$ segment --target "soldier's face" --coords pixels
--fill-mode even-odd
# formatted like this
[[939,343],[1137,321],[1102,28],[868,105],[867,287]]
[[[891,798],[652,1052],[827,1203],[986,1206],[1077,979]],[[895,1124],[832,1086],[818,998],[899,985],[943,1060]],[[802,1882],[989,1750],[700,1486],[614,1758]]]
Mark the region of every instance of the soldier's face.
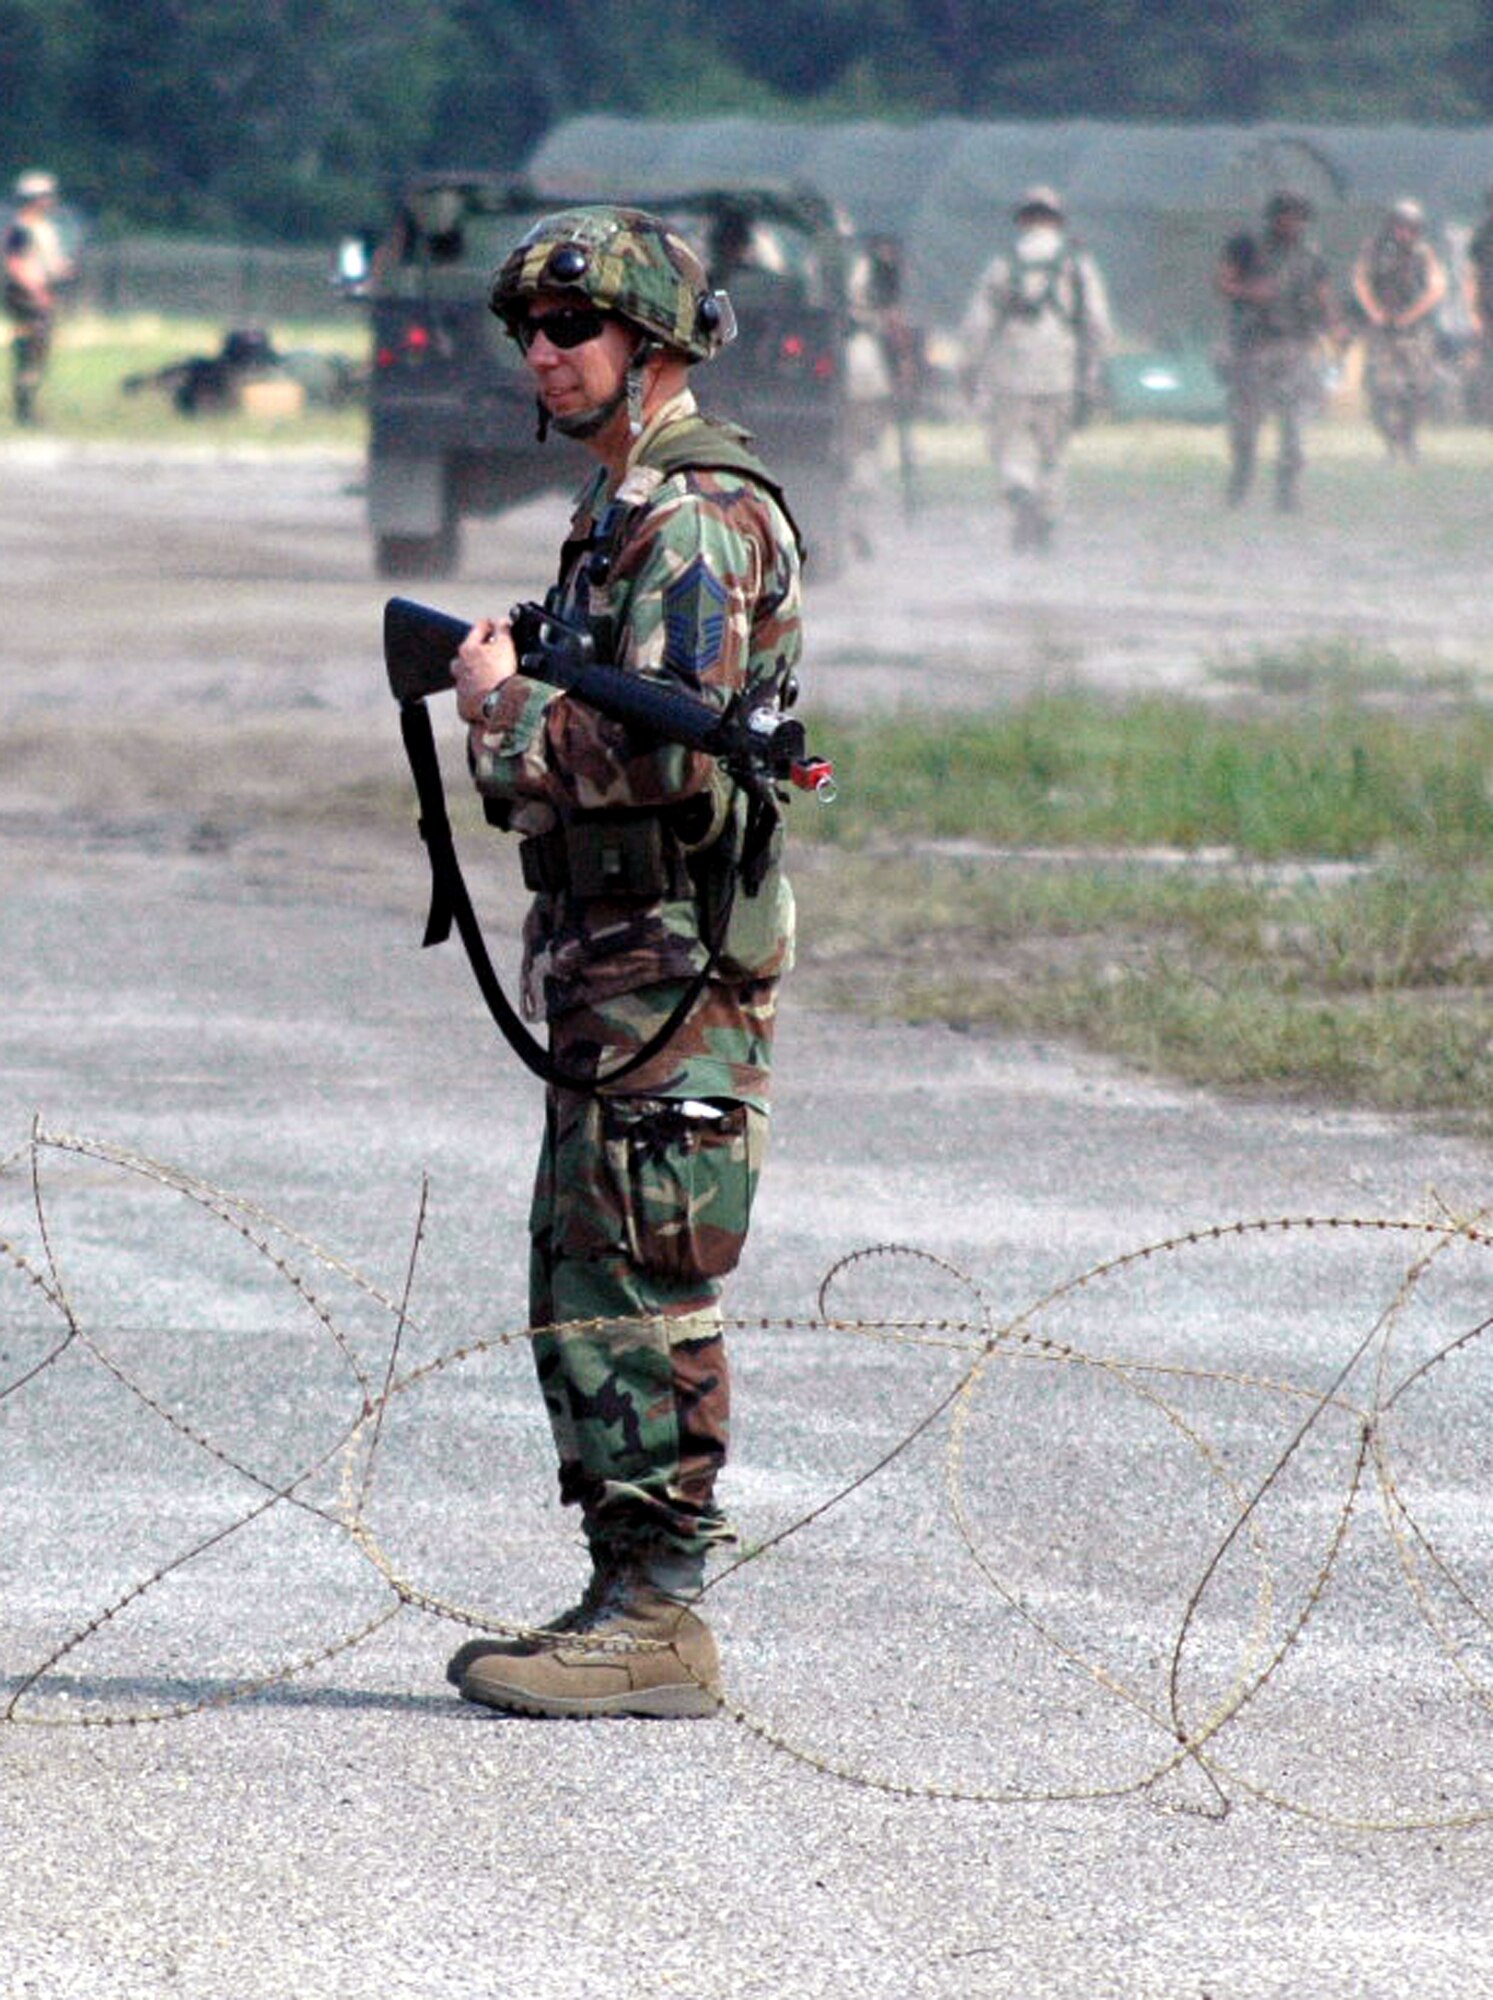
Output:
[[576,299],[565,294],[540,292],[531,302],[528,313],[530,335],[525,356],[540,399],[555,418],[581,415],[604,404],[620,390],[637,338],[623,322],[605,316],[595,337],[574,346],[559,347],[543,331],[546,318],[575,311]]

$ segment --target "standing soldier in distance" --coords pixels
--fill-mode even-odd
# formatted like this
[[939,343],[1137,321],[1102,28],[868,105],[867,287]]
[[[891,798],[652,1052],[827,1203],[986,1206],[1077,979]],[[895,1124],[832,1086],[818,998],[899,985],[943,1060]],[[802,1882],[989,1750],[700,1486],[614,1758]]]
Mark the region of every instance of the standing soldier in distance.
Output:
[[1299,503],[1299,482],[1304,463],[1303,419],[1321,397],[1321,338],[1338,327],[1326,261],[1306,233],[1313,209],[1305,195],[1281,190],[1268,202],[1264,232],[1230,238],[1215,272],[1216,289],[1229,302],[1228,413],[1231,466],[1226,498],[1231,507],[1242,503],[1254,482],[1260,430],[1272,416],[1279,432],[1274,502],[1280,511],[1294,511]]
[[1470,413],[1481,422],[1493,421],[1493,187],[1484,195],[1484,212],[1468,243],[1464,279],[1464,296],[1469,322],[1475,338],[1469,394]]
[[1390,457],[1414,461],[1418,454],[1418,427],[1430,399],[1436,367],[1434,315],[1447,293],[1446,270],[1425,235],[1423,207],[1416,201],[1405,197],[1392,204],[1379,230],[1362,245],[1352,276],[1353,294],[1367,321],[1366,384],[1371,418],[1386,443]]
[[[775,835],[764,845],[745,794],[711,757],[634,734],[522,670],[507,622],[485,619],[471,629],[452,666],[476,784],[496,820],[519,836],[525,882],[536,893],[525,930],[525,1009],[548,1020],[551,1057],[564,1074],[547,1088],[546,1125],[531,1211],[530,1311],[536,1366],[557,1449],[561,1501],[579,1507],[592,1569],[578,1602],[525,1639],[468,1641],[446,1669],[467,1701],[545,1715],[706,1715],[720,1704],[717,1648],[695,1605],[709,1552],[733,1536],[714,1494],[727,1446],[728,1378],[719,1295],[742,1249],[764,1149],[776,993],[792,952],[793,906]],[[730,305],[687,244],[661,221],[638,210],[591,205],[545,217],[529,231],[495,275],[490,306],[523,352],[538,396],[540,425],[580,441],[596,463],[579,499],[548,610],[590,630],[600,660],[722,706],[745,690],[781,694],[800,654],[800,549],[776,484],[736,430],[702,418],[688,383],[690,363],[709,359],[735,330]]]
[[1063,198],[1049,186],[1033,186],[1021,196],[1013,212],[1016,233],[1011,247],[992,258],[977,283],[962,328],[966,375],[977,406],[987,421],[989,446],[1011,514],[1011,542],[1017,551],[1049,547],[1062,507],[1065,461],[1073,428],[1091,414],[1101,386],[1103,365],[1112,337],[1107,293],[1096,264],[1068,238]]
[[72,263],[64,252],[53,218],[59,184],[52,174],[34,170],[21,173],[15,185],[16,208],[5,239],[5,301],[13,328],[13,392],[15,423],[29,426],[37,422],[37,399],[50,357],[56,309],[55,288],[73,276]]
[[884,487],[882,452],[887,433],[895,432],[904,515],[915,512],[916,469],[913,460],[912,430],[921,373],[920,338],[905,313],[902,246],[896,237],[878,236],[867,239],[850,258],[846,285],[850,319],[845,372],[850,470],[846,491],[854,500],[851,540],[858,553],[869,558],[875,551],[874,518],[879,513]]

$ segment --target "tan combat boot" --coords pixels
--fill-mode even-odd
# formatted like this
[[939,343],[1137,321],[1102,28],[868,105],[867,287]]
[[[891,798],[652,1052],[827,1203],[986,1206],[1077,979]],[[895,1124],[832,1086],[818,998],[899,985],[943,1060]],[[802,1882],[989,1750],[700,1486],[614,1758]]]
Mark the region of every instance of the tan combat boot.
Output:
[[[452,1655],[446,1666],[446,1679],[458,1689],[468,1669],[478,1660],[489,1656],[510,1657],[524,1656],[537,1650],[545,1643],[542,1637],[498,1639],[487,1636],[477,1636],[466,1642]],[[595,1571],[589,1581],[579,1601],[534,1630],[536,1635],[565,1633],[582,1627],[593,1614],[608,1586],[609,1579],[602,1571]]]
[[503,1710],[549,1717],[591,1718],[612,1716],[701,1717],[715,1713],[722,1699],[718,1654],[709,1628],[690,1608],[635,1573],[612,1578],[591,1612],[531,1652],[484,1652],[470,1662],[459,1684],[462,1699]]

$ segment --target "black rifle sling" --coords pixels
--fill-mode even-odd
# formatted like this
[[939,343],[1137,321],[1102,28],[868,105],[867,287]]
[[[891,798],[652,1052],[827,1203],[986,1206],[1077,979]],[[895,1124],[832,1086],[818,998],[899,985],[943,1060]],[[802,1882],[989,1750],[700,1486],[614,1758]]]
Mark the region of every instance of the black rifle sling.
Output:
[[431,866],[431,899],[422,946],[427,947],[447,941],[453,921],[490,1014],[520,1061],[545,1084],[585,1094],[615,1083],[653,1059],[667,1045],[697,1003],[721,956],[734,903],[735,877],[724,899],[714,936],[709,940],[706,960],[660,1028],[634,1053],[604,1073],[591,1075],[566,1070],[530,1031],[508,998],[494,968],[462,875],[448,813],[434,735],[424,700],[400,703],[401,731],[419,803],[419,829]]

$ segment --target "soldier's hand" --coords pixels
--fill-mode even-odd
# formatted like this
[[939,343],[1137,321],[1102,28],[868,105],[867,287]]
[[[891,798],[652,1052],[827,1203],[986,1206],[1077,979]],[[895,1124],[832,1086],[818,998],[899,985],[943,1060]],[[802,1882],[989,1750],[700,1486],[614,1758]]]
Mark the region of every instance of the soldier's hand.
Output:
[[458,713],[468,724],[483,721],[482,704],[484,698],[517,672],[518,664],[508,621],[478,620],[468,632],[452,662],[452,676],[456,687]]

